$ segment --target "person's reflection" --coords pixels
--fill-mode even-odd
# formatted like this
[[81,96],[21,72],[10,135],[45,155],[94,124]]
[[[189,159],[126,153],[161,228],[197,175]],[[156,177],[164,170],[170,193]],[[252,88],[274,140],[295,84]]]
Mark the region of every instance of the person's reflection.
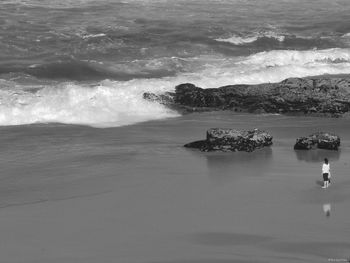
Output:
[[331,209],[331,205],[330,203],[326,203],[324,204],[323,205],[323,210],[326,216],[326,217],[330,217]]
[[340,150],[336,151],[332,150],[314,149],[310,150],[296,150],[294,151],[298,160],[308,162],[323,162],[324,158],[328,158],[330,162],[331,161],[335,161],[339,160],[341,152]]

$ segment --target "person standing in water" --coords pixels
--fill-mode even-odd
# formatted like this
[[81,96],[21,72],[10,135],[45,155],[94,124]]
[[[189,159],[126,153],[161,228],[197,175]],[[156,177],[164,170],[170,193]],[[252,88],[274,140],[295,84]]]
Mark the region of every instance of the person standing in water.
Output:
[[322,171],[324,184],[322,188],[328,188],[330,183],[330,175],[331,177],[330,170],[330,165],[327,158],[326,159],[325,157],[324,162],[322,166]]

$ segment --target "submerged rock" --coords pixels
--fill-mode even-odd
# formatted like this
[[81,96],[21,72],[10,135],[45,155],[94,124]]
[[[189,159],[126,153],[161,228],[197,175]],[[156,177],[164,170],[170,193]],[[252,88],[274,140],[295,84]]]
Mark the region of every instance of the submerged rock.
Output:
[[300,137],[296,139],[296,142],[294,146],[294,149],[299,150],[309,150],[313,148],[327,149],[330,150],[338,150],[338,149],[340,145],[340,137],[334,134],[329,133],[325,132],[319,132],[310,135],[306,137]]
[[257,129],[245,131],[240,131],[232,129],[212,128],[207,131],[207,135],[206,140],[197,141],[189,143],[184,145],[184,147],[192,148],[196,148],[202,151],[244,151],[251,152],[258,148],[263,148],[261,147],[272,145],[272,141],[273,137],[271,135],[264,131]]
[[350,110],[350,78],[328,78],[290,78],[278,83],[270,83],[255,85],[231,85],[217,88],[203,89],[190,83],[181,84],[175,87],[175,92],[170,92],[160,95],[153,95],[149,93],[144,93],[144,98],[155,101],[184,112],[222,110],[245,111],[259,113],[283,113],[306,114],[313,114],[335,116],[339,116]]

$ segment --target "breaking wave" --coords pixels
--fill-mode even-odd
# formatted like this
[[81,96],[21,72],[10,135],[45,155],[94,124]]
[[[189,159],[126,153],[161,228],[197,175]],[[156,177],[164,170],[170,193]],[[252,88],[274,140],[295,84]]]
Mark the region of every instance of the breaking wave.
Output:
[[286,37],[277,33],[270,31],[268,32],[261,32],[249,34],[242,36],[243,35],[233,34],[232,36],[225,38],[219,38],[215,39],[216,41],[223,42],[227,42],[236,45],[242,45],[255,42],[256,41],[263,38],[272,39],[282,42],[284,41]]
[[255,84],[271,82],[279,82],[290,77],[303,77],[330,74],[350,74],[350,49],[346,49],[334,48],[335,49],[301,51],[287,50],[276,50],[257,53],[246,57],[234,58],[224,58],[216,63],[208,66],[202,71],[192,74],[188,79],[192,82],[204,88],[213,88],[226,85],[235,84]]
[[[8,82],[4,83],[7,88],[0,89],[0,125],[19,125],[37,123],[51,123],[82,124],[97,127],[110,127],[128,125],[144,121],[160,119],[177,116],[177,114],[161,105],[144,100],[142,96],[145,87],[140,88],[136,81],[126,82],[106,81],[101,82],[95,86],[84,86],[71,83],[61,84],[57,86],[33,87],[19,86],[13,83]],[[159,88],[150,87],[147,89],[156,92],[161,90]],[[148,81],[144,81],[144,86]]]

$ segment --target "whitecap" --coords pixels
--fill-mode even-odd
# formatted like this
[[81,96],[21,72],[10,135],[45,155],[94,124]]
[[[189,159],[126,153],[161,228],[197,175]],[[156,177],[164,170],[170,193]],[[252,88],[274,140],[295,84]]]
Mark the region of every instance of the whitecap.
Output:
[[241,45],[254,42],[258,39],[258,36],[242,37],[237,35],[233,35],[233,36],[226,38],[219,38],[215,39],[216,41],[221,42],[226,42],[231,43],[235,45]]
[[100,34],[87,34],[82,36],[83,39],[97,38],[106,36],[106,34],[102,33],[98,33]]
[[280,42],[283,42],[285,39],[285,35],[279,34],[275,32],[271,31],[267,31],[265,32],[256,32],[242,36],[242,35],[233,34],[229,37],[217,38],[218,39],[214,39],[219,42],[227,42],[236,45],[242,45],[255,42],[256,41],[261,38],[271,38],[275,39]]

